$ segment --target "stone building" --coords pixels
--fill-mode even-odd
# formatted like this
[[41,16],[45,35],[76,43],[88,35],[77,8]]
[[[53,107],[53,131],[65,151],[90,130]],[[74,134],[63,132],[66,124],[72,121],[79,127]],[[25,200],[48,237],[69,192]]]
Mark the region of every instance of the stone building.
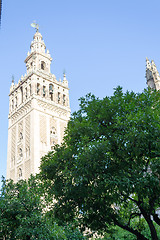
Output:
[[153,89],[160,90],[160,76],[156,66],[153,60],[150,62],[148,58],[146,58],[146,78],[148,87],[152,88]]
[[63,80],[57,81],[55,75],[50,72],[50,67],[52,59],[48,50],[46,52],[46,47],[41,34],[37,29],[30,46],[30,50],[25,61],[27,72],[19,81],[16,85],[12,79],[9,97],[9,117],[8,140],[7,172],[7,178],[10,178],[16,181],[20,179],[27,179],[31,173],[34,174],[39,171],[40,161],[41,157],[45,155],[48,151],[52,150],[53,146],[62,142],[65,128],[70,117],[69,95],[68,82],[64,73]]

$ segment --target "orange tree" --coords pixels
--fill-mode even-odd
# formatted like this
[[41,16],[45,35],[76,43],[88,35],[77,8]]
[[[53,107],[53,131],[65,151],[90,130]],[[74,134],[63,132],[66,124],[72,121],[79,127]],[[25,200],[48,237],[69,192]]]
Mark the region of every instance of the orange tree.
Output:
[[[123,93],[122,88],[118,87],[114,92],[113,96],[105,98],[101,100],[90,94],[83,98],[81,98],[79,111],[73,113],[67,129],[63,144],[55,147],[54,151],[42,158],[41,169],[41,178],[45,181],[49,194],[56,199],[54,210],[55,216],[61,221],[70,221],[77,217],[80,226],[87,227],[94,231],[104,232],[112,225],[117,225],[122,229],[131,233],[140,240],[147,240],[148,238],[142,232],[140,227],[142,220],[145,221],[150,232],[151,239],[158,240],[156,226],[160,225],[160,219],[156,211],[160,204],[160,113],[159,92],[147,90],[139,94],[132,92]],[[136,227],[133,223],[135,218],[140,220]]]
[[10,239],[33,240],[31,239],[48,240],[80,240],[85,239],[79,231],[78,229],[73,228],[69,226],[62,227],[57,225],[49,211],[49,209],[46,205],[43,195],[43,189],[40,182],[38,178],[32,176],[27,180],[21,180],[15,184],[12,180],[2,180],[3,184],[0,193],[0,238]]

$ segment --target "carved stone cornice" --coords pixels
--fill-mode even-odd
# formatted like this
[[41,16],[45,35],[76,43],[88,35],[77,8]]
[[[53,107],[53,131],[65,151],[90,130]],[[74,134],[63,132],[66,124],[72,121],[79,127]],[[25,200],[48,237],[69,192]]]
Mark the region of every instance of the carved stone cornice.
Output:
[[24,115],[25,115],[30,111],[28,110],[32,110],[31,107],[31,99],[30,101],[23,105],[21,107],[19,110],[10,115],[9,114],[9,119],[11,119],[11,123],[12,122],[10,127],[20,119],[24,117]]
[[70,115],[70,111],[69,109],[65,109],[65,108],[61,106],[56,104],[52,104],[47,102],[41,101],[39,98],[37,101],[38,105],[44,109],[46,109],[52,111],[56,113],[60,116],[64,116],[66,119],[68,116],[69,113]]

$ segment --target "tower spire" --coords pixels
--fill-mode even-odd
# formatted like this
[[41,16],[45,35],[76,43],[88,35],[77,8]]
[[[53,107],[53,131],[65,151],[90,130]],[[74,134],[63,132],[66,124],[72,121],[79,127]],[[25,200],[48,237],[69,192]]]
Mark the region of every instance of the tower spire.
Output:
[[155,63],[152,59],[151,61],[151,63],[147,57],[146,59],[146,78],[148,87],[152,88],[153,89],[159,90],[160,88],[160,76]]
[[42,71],[49,74],[50,72],[50,67],[52,59],[50,55],[49,51],[46,51],[46,46],[43,39],[41,34],[38,30],[39,29],[39,25],[35,23],[33,23],[32,26],[33,27],[36,29],[36,31],[33,37],[33,41],[32,41],[30,46],[30,50],[27,55],[27,57],[25,60],[26,65],[27,69],[27,75],[29,72],[36,71]]
[[146,56],[146,70],[149,69],[151,70],[151,64],[148,58]]

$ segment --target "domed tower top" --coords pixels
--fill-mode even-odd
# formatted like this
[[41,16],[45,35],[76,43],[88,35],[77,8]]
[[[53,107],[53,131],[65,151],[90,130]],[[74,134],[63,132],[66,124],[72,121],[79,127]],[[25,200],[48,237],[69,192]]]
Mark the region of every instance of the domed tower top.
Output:
[[45,51],[46,47],[41,34],[38,30],[34,35],[33,37],[33,41],[32,41],[30,46],[31,52],[31,53],[35,51],[43,53],[45,53]]
[[39,31],[39,29],[38,24],[34,24],[32,25],[35,29],[36,27],[36,32],[33,37],[33,41],[31,43],[30,47],[31,51],[29,52],[27,57],[25,60],[26,65],[27,69],[27,74],[33,71],[42,71],[46,73],[50,73],[50,66],[52,59],[50,55],[49,50],[46,51],[46,46],[44,42],[41,34]]

